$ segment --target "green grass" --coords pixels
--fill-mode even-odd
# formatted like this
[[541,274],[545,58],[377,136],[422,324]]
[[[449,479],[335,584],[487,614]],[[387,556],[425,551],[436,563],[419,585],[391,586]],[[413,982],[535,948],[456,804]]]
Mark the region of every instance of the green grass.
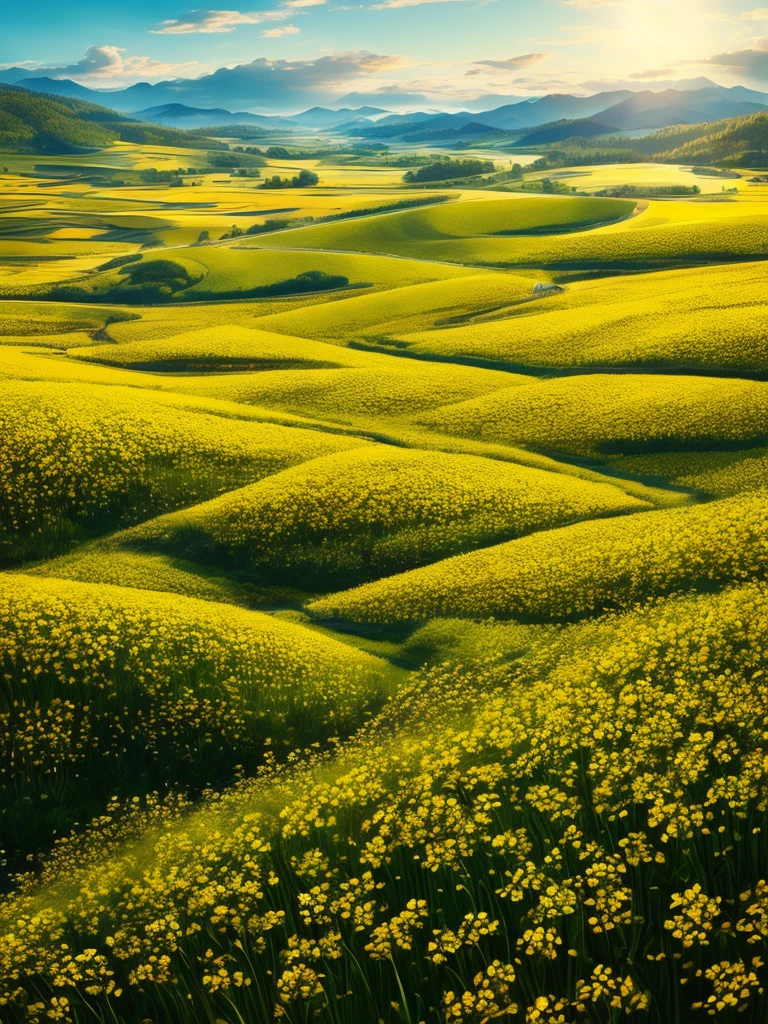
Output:
[[387,253],[419,259],[432,259],[472,263],[472,259],[465,259],[465,253],[481,250],[491,254],[513,252],[528,244],[513,236],[556,233],[613,221],[630,215],[635,206],[634,202],[607,199],[515,196],[501,199],[481,199],[374,217],[358,222],[342,222],[285,231],[272,236],[262,236],[259,243],[274,246]]
[[375,343],[386,340],[389,335],[418,328],[426,329],[457,317],[462,320],[532,299],[532,283],[529,279],[506,273],[484,273],[467,271],[466,276],[398,287],[396,297],[381,290],[373,294],[345,297],[336,295],[336,300],[315,311],[312,317],[307,317],[301,309],[270,315],[267,311],[260,326],[266,329],[336,342],[367,340]]
[[[506,200],[510,212],[516,203],[540,205],[542,226],[550,232],[532,231],[526,216],[529,237],[495,235],[487,219],[478,214],[478,231],[470,233],[471,214],[463,213],[454,233],[448,222],[440,226],[408,220],[415,217],[448,216],[455,204],[433,209],[375,218],[368,224],[343,223],[285,232],[272,236],[276,245],[291,246],[371,251],[461,263],[474,266],[528,267],[555,270],[612,270],[661,268],[762,258],[768,250],[764,236],[762,215],[750,204],[672,201],[655,201],[637,217],[593,230],[583,230],[556,237],[559,213],[548,218],[545,212],[551,203],[620,203],[631,208],[635,203],[622,200],[546,197]],[[509,230],[514,220],[511,212],[509,219],[498,217],[496,230]],[[482,210],[485,202],[464,205]],[[620,217],[628,217],[632,209],[622,209]],[[268,244],[269,235],[261,243]]]

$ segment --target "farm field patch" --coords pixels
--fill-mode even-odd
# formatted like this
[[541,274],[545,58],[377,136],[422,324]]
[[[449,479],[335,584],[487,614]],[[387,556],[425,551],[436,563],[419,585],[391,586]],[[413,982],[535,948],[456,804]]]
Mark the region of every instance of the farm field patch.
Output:
[[[455,231],[449,221],[451,207],[430,209],[417,217],[411,210],[364,226],[352,222],[297,229],[281,233],[281,244],[322,248],[372,251],[443,260],[477,266],[536,267],[555,270],[608,270],[661,268],[762,257],[767,250],[762,231],[763,205],[756,201],[709,202],[653,199],[638,215],[631,217],[634,201],[575,197],[517,196],[503,201],[507,215],[493,224],[483,217],[460,216]],[[559,204],[570,204],[574,213],[562,216],[562,228],[593,220],[592,230],[556,231]],[[471,211],[483,209],[484,202],[471,205]],[[599,204],[590,216],[588,203]],[[603,204],[615,204],[612,215]],[[546,225],[557,238],[547,237]],[[441,217],[436,227],[432,218]]]

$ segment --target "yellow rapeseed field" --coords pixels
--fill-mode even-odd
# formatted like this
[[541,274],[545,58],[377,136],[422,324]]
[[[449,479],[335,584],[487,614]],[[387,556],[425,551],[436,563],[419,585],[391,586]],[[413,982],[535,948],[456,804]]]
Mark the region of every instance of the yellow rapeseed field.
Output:
[[101,532],[122,522],[136,521],[253,481],[308,458],[364,443],[354,438],[263,423],[252,423],[154,402],[152,392],[78,384],[50,386],[42,382],[17,381],[0,385],[3,412],[0,416],[0,493],[2,497],[2,558],[46,552],[88,528]]
[[595,520],[533,534],[507,543],[488,547],[321,599],[308,607],[315,615],[364,622],[422,621],[436,616],[516,618],[526,621],[562,621],[595,614],[608,607],[630,607],[640,601],[691,588],[707,588],[767,576],[768,560],[765,538],[768,531],[768,490],[762,490],[708,504],[627,516],[606,521]]
[[763,675],[768,599],[762,586],[750,586],[714,596],[685,598],[561,632],[509,666],[491,665],[468,672],[446,666],[425,673],[390,705],[366,733],[336,754],[242,785],[223,798],[210,796],[193,814],[151,797],[146,808],[112,802],[105,817],[79,840],[62,844],[37,887],[29,883],[3,906],[2,970],[6,1004],[66,1020],[84,1004],[141,1020],[160,999],[175,1018],[207,1005],[246,1018],[369,1020],[391,993],[401,1012],[465,1023],[515,1014],[530,1022],[643,1015],[652,1006],[660,1019],[722,1003],[753,1016],[762,1003],[766,884],[759,871],[765,803],[762,741],[767,695]]
[[[126,143],[55,157],[4,151],[0,190],[0,618],[0,1013],[2,1024],[347,1024],[763,1024],[768,1018],[768,339],[765,326],[766,189],[743,175],[726,195],[718,175],[660,163],[542,170],[513,179],[506,134],[461,152],[497,162],[497,170],[439,194],[401,181],[417,150],[410,142],[327,157],[269,156],[261,173],[318,172],[317,186],[267,188],[224,167],[153,183],[146,172],[206,166],[207,150]],[[644,201],[516,191],[550,175],[555,188],[704,180],[704,195]],[[274,144],[339,147],[339,136],[312,129]]]
[[595,373],[542,381],[528,387],[499,390],[473,400],[453,403],[419,417],[419,422],[445,432],[496,442],[556,451],[589,454],[650,451],[752,443],[768,435],[768,384],[749,380],[671,375]]
[[414,352],[448,356],[458,355],[540,367],[586,367],[625,366],[762,371],[768,370],[768,336],[761,310],[767,282],[764,263],[749,263],[735,266],[679,271],[635,277],[572,283],[564,294],[549,297],[533,306],[526,304],[508,309],[509,317],[419,333],[406,333],[407,324],[393,325],[393,333]]
[[209,563],[229,564],[266,574],[271,579],[322,580],[326,589],[333,580],[377,577],[481,545],[584,518],[650,507],[608,483],[598,483],[510,463],[497,464],[480,457],[371,445],[321,457],[194,507],[156,519],[123,535],[122,544],[173,553],[192,552]]

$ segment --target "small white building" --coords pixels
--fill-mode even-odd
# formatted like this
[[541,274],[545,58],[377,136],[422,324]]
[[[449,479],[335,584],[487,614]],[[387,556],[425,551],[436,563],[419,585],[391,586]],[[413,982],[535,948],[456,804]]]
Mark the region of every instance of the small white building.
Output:
[[563,287],[554,283],[548,282],[537,282],[533,288],[533,294],[537,296],[542,296],[561,293],[565,291]]

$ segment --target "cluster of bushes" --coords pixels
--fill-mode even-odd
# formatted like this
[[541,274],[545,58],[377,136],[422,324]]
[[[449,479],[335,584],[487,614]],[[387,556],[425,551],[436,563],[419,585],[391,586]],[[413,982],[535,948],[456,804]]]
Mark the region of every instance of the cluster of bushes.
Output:
[[190,167],[186,168],[182,167],[170,170],[159,170],[153,167],[144,169],[139,172],[139,177],[142,182],[149,184],[165,184],[178,187],[184,185],[183,176],[202,175],[221,170],[227,170],[232,176],[251,177],[261,177],[260,167],[266,165],[266,160],[257,155],[250,154],[240,155],[236,152],[220,151],[207,152],[207,166],[199,168]]
[[122,259],[119,272],[124,279],[112,282],[107,287],[98,290],[85,288],[81,285],[67,284],[56,286],[40,297],[56,301],[75,302],[111,302],[127,304],[140,304],[162,302],[199,281],[200,277],[194,278],[186,267],[172,260],[160,259],[143,261],[135,255],[128,257],[117,258],[101,269],[113,269]]
[[133,263],[139,262],[141,258],[140,254],[135,253],[127,255],[115,257],[97,268],[101,272],[120,268]]
[[255,147],[233,146],[232,151],[268,157],[272,159],[283,160],[323,159],[332,156],[357,156],[376,155],[382,151],[386,151],[389,148],[381,144],[363,145],[356,144],[351,147],[347,146],[312,150],[296,150],[281,146],[272,145],[265,150]]
[[680,185],[646,186],[624,184],[608,187],[593,194],[600,197],[625,198],[681,197],[700,195],[702,191],[698,185]]
[[377,166],[382,166],[400,168],[421,167],[424,163],[426,158],[424,154],[402,154],[386,155],[377,160]]
[[[184,130],[186,135],[201,138],[213,147],[211,140],[212,136],[219,138],[235,138],[246,139],[273,134],[273,130],[269,132],[265,129],[254,125],[226,125],[208,126]],[[228,143],[215,143],[216,146],[225,149],[230,148]]]
[[168,170],[159,171],[157,168],[152,167],[140,171],[139,176],[141,181],[148,184],[165,184],[179,186],[184,184],[181,175],[184,169]]
[[[560,180],[544,177],[544,178],[526,181],[515,188],[514,191],[522,191],[532,193],[538,193],[554,195],[570,195],[577,191],[575,188]],[[607,194],[600,192],[599,195]]]
[[375,207],[345,211],[340,213],[327,215],[316,219],[321,223],[403,210],[411,208],[437,204],[448,200],[452,197],[448,195],[436,195],[402,200]]
[[196,291],[193,296],[195,300],[205,301],[214,299],[267,298],[344,288],[349,285],[349,279],[342,275],[331,275],[319,270],[311,270],[299,274],[293,278],[247,289],[210,292]]
[[700,176],[721,178],[734,179],[740,179],[741,175],[737,172],[725,168],[721,168],[702,166],[694,166],[690,169],[694,175]]
[[407,171],[402,180],[407,183],[419,183],[491,173],[495,170],[494,161],[468,158],[464,159],[455,159],[448,156],[439,156],[430,163],[424,165],[413,171]]
[[296,188],[314,186],[319,183],[319,176],[314,172],[304,169],[302,169],[297,176],[290,178],[282,178],[278,175],[273,176],[262,183],[258,188],[271,189]]
[[227,151],[208,151],[207,156],[208,165],[216,169],[232,169],[244,167],[261,167],[266,165],[266,161],[258,152],[250,153],[225,150]]
[[[201,281],[203,276],[195,277],[186,267],[170,259],[142,260],[138,253],[129,256],[117,257],[98,269],[102,270],[119,269],[121,280],[109,282],[106,286],[89,288],[79,284],[62,284],[42,292],[35,298],[68,302],[111,302],[125,304],[148,304],[165,302]],[[202,301],[217,299],[264,298],[346,288],[350,280],[344,275],[331,275],[319,270],[311,270],[299,274],[293,278],[247,289],[209,292],[195,292],[193,298]]]

